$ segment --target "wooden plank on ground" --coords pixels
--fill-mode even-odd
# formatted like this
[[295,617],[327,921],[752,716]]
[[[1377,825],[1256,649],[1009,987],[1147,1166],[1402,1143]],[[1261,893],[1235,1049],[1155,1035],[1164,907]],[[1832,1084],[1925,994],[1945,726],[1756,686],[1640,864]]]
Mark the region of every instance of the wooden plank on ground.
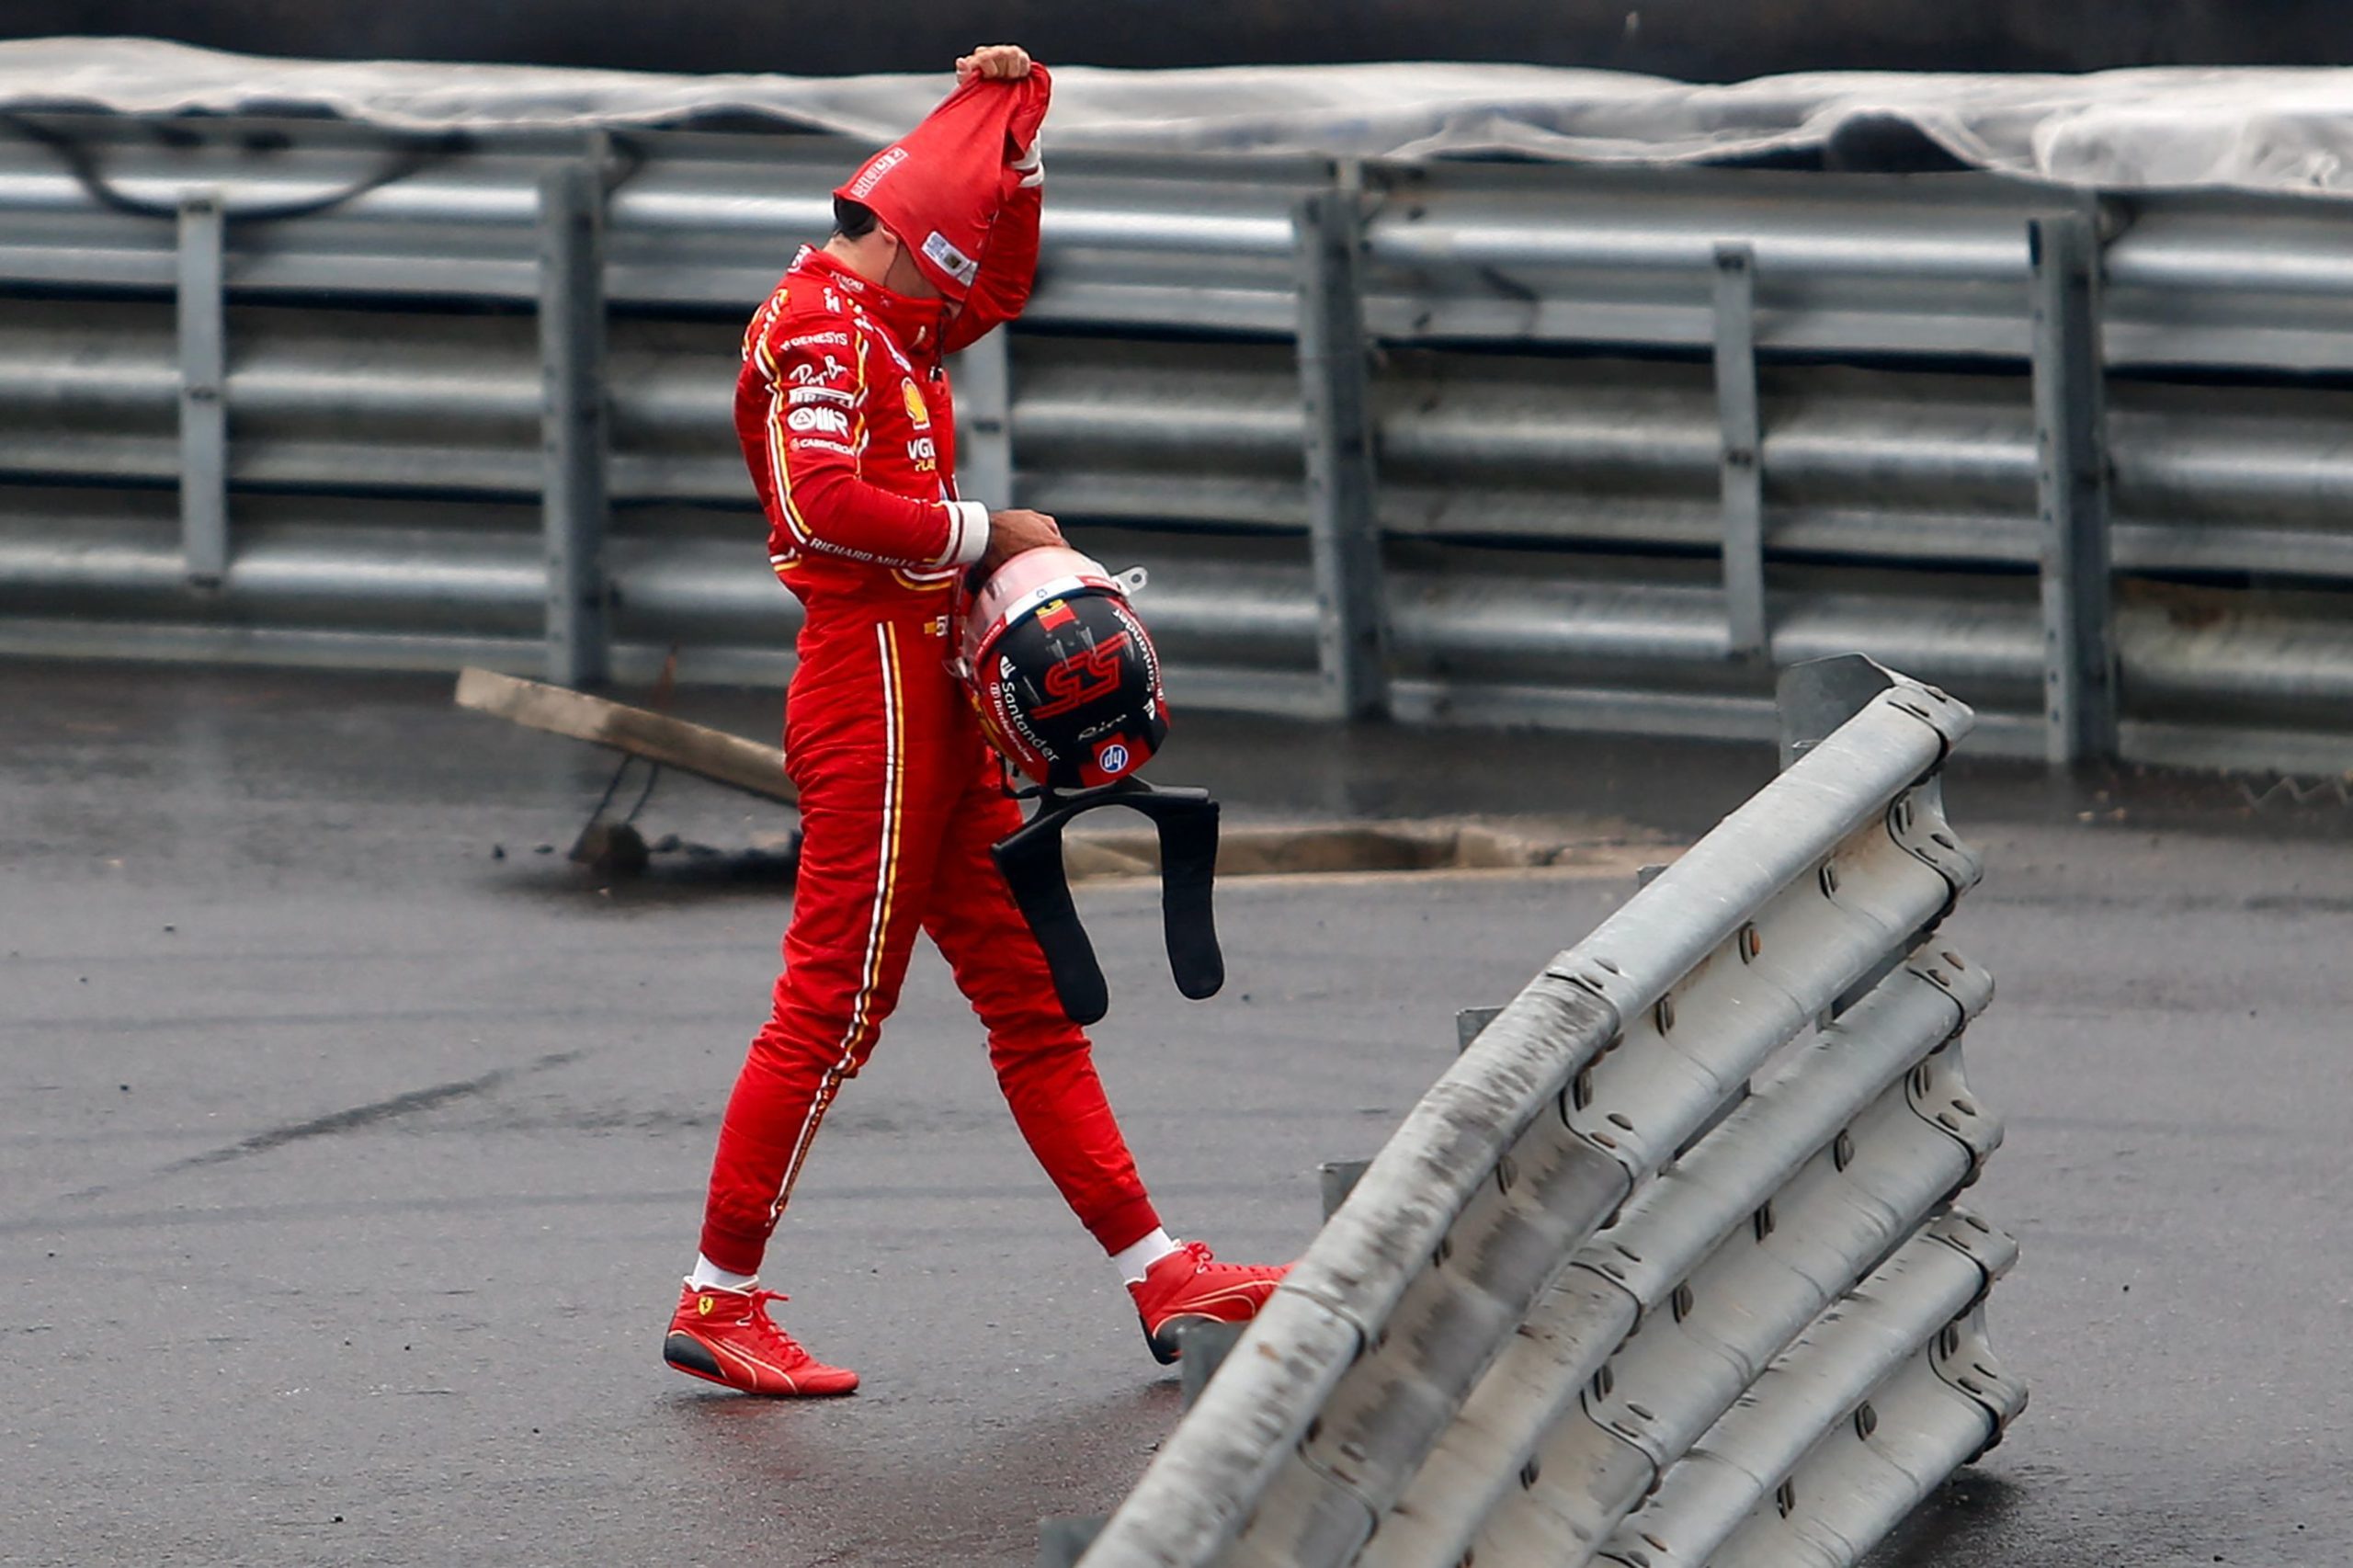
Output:
[[458,706],[536,729],[617,750],[767,799],[794,804],[798,794],[785,773],[782,749],[721,731],[589,695],[478,667],[468,667],[460,674],[455,698]]

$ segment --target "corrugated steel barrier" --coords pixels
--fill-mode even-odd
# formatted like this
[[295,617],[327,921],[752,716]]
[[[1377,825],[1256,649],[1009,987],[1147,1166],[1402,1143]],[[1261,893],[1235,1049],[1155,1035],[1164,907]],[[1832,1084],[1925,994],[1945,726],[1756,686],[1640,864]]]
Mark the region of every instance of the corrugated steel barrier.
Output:
[[[966,356],[962,469],[975,494],[1054,511],[1104,557],[1154,568],[1147,609],[1184,705],[1764,738],[1776,667],[1856,649],[1973,693],[1993,750],[2341,772],[2353,761],[2353,217],[2321,203],[2208,195],[2106,199],[1983,177],[1086,157],[1055,160],[1040,288],[1022,326]],[[52,116],[0,122],[0,651],[450,668],[472,662],[574,680],[646,674],[675,646],[686,679],[774,681],[789,665],[793,608],[771,582],[727,415],[741,321],[800,241],[824,233],[827,190],[853,152],[824,139],[678,132],[409,141],[335,123]]]
[[1940,692],[1852,658],[1791,670],[1792,711],[1861,701],[1762,790],[1495,1014],[1378,1153],[1079,1561],[1085,1568],[1521,1568],[1852,1565],[1952,1471],[1996,1442],[2027,1397],[1986,1345],[1983,1302],[2016,1257],[2016,1243],[1954,1203],[2000,1142],[2000,1127],[1963,1078],[1960,1036],[1992,998],[1992,979],[1935,933],[1982,869],[1942,815],[1940,767],[1973,715]]

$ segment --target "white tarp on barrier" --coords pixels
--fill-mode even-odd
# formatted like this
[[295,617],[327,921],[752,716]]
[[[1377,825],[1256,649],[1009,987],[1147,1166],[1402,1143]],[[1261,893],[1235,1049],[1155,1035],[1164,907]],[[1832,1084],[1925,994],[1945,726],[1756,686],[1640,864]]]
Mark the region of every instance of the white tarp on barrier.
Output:
[[[1623,73],[1529,66],[1407,63],[1138,71],[1060,67],[1050,138],[1056,147],[1094,151],[1321,153],[1406,159],[1495,154],[1594,163],[1692,163],[1820,149],[1847,127],[1901,121],[1967,165],[2015,175],[2108,188],[2217,187],[2326,195],[2353,194],[2353,69],[2163,68],[2064,76],[1823,72],[1706,86]],[[318,112],[404,130],[655,124],[721,113],[755,114],[799,127],[881,142],[906,128],[947,89],[947,74],[821,78],[744,74],[693,76],[550,68],[261,59],[146,40],[57,38],[0,42],[0,109],[93,107],[129,114]]]

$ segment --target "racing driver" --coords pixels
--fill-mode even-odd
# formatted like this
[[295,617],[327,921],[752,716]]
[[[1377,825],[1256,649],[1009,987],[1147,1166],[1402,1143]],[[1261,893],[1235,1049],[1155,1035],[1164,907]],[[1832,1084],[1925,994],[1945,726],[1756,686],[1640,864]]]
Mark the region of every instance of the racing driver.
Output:
[[967,698],[949,668],[950,591],[960,573],[988,573],[1021,551],[1062,542],[1051,517],[961,499],[955,490],[953,407],[942,358],[1022,311],[1038,256],[1048,73],[1016,46],[995,44],[957,62],[958,86],[911,134],[874,156],[835,193],[835,232],[823,246],[803,248],[747,328],[734,407],[739,437],[767,518],[772,567],[805,608],[784,722],[786,766],[800,795],[804,839],[771,1017],[753,1040],[719,1135],[699,1247],[664,1346],[676,1369],[753,1394],[806,1396],[850,1392],[857,1374],[815,1359],[774,1321],[756,1275],[827,1109],[867,1059],[896,1000],[918,928],[931,937],[987,1031],[992,1065],[1018,1128],[1047,1174],[1127,1282],[1155,1356],[1175,1358],[1172,1326],[1190,1319],[1247,1320],[1276,1289],[1282,1268],[1230,1265],[1164,1231],[1099,1083],[1086,1036],[1062,1013],[1043,956],[990,858],[990,846],[1021,824]]

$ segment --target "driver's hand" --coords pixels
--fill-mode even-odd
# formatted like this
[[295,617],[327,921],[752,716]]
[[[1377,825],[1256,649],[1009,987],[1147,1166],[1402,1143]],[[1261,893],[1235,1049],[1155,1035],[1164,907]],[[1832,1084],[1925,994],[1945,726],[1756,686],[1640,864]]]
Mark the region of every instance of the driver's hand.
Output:
[[996,44],[978,47],[971,53],[959,59],[955,67],[960,86],[975,79],[1016,80],[1028,76],[1031,67],[1031,61],[1026,51],[1017,45]]

